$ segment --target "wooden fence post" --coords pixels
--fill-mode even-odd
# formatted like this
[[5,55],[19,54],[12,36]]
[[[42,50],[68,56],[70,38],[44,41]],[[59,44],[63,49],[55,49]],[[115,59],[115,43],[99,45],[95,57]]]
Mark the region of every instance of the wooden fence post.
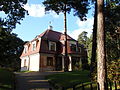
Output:
[[90,83],[90,90],[93,90],[92,83]]
[[73,85],[73,90],[75,90],[75,85]]
[[85,90],[83,83],[82,84],[82,90]]
[[110,88],[110,90],[112,90],[112,84],[113,83],[109,82]]
[[115,86],[115,90],[117,90],[117,84],[115,80],[114,84]]
[[104,82],[105,88],[105,90],[108,90],[108,82]]

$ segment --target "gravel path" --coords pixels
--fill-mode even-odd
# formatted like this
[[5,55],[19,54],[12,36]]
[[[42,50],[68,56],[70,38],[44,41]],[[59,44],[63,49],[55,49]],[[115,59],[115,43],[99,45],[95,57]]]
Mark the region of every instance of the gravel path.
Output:
[[47,75],[58,73],[59,72],[31,72],[29,73],[15,73],[16,79],[16,90],[49,90],[49,88],[52,88],[52,90],[55,90],[53,89],[45,78],[46,74]]

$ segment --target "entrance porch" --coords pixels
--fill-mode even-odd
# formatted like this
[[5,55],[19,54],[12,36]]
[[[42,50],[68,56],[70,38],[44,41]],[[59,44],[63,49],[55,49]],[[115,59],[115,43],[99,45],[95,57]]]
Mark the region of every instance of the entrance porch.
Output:
[[[69,71],[78,70],[82,69],[82,62],[80,57],[74,56],[68,56],[67,61],[68,59],[68,68],[67,66],[68,70]],[[63,56],[59,56],[61,57],[57,57],[56,62],[56,70],[59,71],[64,71],[65,65],[65,57]]]

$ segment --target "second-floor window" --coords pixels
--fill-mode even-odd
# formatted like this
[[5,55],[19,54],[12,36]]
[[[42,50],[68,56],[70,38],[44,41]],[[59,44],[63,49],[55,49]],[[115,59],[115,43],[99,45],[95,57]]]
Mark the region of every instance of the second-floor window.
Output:
[[35,43],[34,45],[33,43],[33,51],[35,51],[36,47]]
[[49,42],[49,50],[52,51],[56,51],[56,43],[54,42]]
[[77,47],[76,49],[76,44],[71,44],[70,47],[71,51],[76,51]]
[[24,53],[27,53],[28,49],[28,47],[26,45],[24,48]]

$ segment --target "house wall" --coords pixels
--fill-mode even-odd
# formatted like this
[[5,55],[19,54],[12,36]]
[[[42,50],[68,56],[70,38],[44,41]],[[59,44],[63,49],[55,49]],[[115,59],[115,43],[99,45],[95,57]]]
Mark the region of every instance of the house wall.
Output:
[[[23,57],[21,59],[21,71],[25,71],[28,70],[29,62],[29,57],[27,56]],[[26,61],[26,65],[24,65],[25,63],[25,59]]]
[[[41,53],[40,60],[41,60],[40,63],[41,63],[40,66],[40,71],[48,71],[55,70],[55,58],[54,54],[45,54]],[[47,57],[53,57],[53,66],[47,66]]]
[[40,59],[40,54],[38,53],[34,54],[33,54],[28,57],[30,57],[29,70],[30,71],[39,71]]

